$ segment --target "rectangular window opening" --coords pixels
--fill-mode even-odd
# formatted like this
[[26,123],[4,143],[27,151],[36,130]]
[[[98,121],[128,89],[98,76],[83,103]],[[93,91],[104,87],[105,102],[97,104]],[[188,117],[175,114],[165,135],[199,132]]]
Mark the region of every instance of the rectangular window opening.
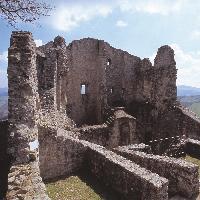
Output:
[[111,95],[113,92],[113,86],[110,90]]
[[86,94],[86,85],[85,84],[81,84],[81,93],[82,95]]

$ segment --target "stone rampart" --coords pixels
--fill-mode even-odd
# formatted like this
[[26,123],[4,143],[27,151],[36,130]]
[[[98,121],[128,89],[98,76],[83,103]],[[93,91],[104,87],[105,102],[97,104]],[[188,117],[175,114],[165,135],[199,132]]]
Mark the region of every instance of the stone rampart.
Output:
[[182,159],[178,159],[165,156],[160,156],[132,150],[128,147],[124,146],[125,147],[119,147],[114,150],[117,153],[123,156],[141,166],[153,172],[158,174],[163,177],[169,179],[169,196],[177,194],[182,195],[188,198],[194,197],[198,194],[199,190],[198,170],[198,166],[187,162]]

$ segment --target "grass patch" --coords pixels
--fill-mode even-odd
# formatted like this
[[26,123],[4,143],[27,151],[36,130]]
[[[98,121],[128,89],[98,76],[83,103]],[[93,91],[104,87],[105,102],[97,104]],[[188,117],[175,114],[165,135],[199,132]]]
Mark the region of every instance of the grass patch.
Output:
[[199,167],[199,172],[198,170],[199,174],[199,178],[200,176],[200,160],[187,155],[185,158],[185,160],[193,163],[194,164],[198,165]]
[[51,183],[46,184],[47,192],[49,196],[52,200],[102,200],[102,198],[90,187],[77,176],[69,176],[71,177],[61,180]]
[[193,103],[189,108],[194,112],[200,117],[200,102],[196,103]]

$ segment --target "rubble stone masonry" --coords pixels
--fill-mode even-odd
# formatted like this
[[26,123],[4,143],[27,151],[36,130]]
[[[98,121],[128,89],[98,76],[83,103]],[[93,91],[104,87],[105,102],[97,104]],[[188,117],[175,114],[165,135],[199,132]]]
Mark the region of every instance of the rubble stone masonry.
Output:
[[[6,184],[2,191],[5,195],[7,185],[6,200],[49,200],[44,183],[52,179],[58,179],[62,176],[69,176],[81,170],[86,170],[96,179],[107,187],[112,189],[128,200],[167,200],[170,196],[175,194],[184,196],[188,198],[197,195],[199,184],[197,166],[173,158],[158,156],[149,153],[162,155],[177,150],[171,147],[180,148],[192,154],[194,149],[199,149],[200,131],[200,120],[184,108],[180,107],[177,101],[176,86],[176,80],[177,72],[173,49],[166,45],[159,48],[153,65],[148,58],[142,59],[119,49],[114,48],[104,41],[90,38],[86,38],[66,44],[65,39],[60,36],[42,46],[36,47],[31,32],[14,31],[11,37],[8,53],[8,123],[8,133],[4,125],[0,123],[0,137],[5,145],[8,137],[8,147],[2,147],[0,153],[2,161],[8,153],[11,163],[7,181],[0,178],[0,183]],[[137,145],[129,152],[115,152],[120,145],[131,149],[131,145]],[[173,137],[173,141],[168,139]]]

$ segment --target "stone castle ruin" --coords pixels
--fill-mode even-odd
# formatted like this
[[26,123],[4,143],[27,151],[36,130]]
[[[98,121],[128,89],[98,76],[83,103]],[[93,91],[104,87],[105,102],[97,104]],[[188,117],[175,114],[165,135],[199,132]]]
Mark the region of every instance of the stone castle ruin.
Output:
[[[177,68],[174,58],[174,51],[168,46],[159,47],[153,66],[148,59],[141,59],[126,52],[112,47],[107,43],[101,40],[87,38],[74,41],[67,46],[64,39],[59,36],[45,45],[36,48],[31,32],[12,32],[8,54],[8,73],[9,97],[8,104],[9,114],[7,122],[1,122],[0,131],[5,144],[8,139],[8,145],[1,148],[1,159],[10,163],[8,177],[3,183],[9,187],[3,189],[6,199],[13,200],[21,199],[48,200],[44,183],[56,178],[76,173],[81,170],[86,170],[97,180],[128,200],[166,200],[178,195],[187,199],[196,199],[199,191],[198,166],[179,158],[187,154],[200,159],[200,120],[177,102],[176,85]],[[7,164],[4,170],[8,170]]]

